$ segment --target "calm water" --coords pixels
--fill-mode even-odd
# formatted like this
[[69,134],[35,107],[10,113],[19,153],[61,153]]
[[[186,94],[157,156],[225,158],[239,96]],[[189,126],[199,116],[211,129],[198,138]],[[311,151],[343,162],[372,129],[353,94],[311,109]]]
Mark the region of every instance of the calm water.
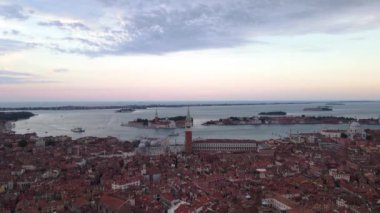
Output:
[[[288,135],[290,131],[295,132],[316,132],[322,129],[347,129],[348,125],[293,125],[285,126],[277,125],[267,126],[263,125],[259,126],[202,126],[201,124],[209,120],[223,118],[231,116],[254,116],[261,112],[270,111],[284,111],[291,115],[297,115],[344,116],[360,118],[378,118],[380,115],[380,102],[350,102],[343,105],[333,105],[334,111],[324,112],[305,112],[302,108],[323,105],[325,103],[299,104],[283,104],[261,105],[237,106],[213,106],[191,107],[191,113],[194,118],[194,123],[193,134],[195,138],[233,138],[262,140],[272,138]],[[39,136],[58,135],[66,135],[76,138],[87,136],[96,136],[101,137],[110,136],[114,136],[124,140],[131,140],[141,136],[164,137],[173,132],[173,130],[167,130],[141,129],[119,126],[123,122],[127,122],[139,118],[146,118],[150,119],[154,117],[155,109],[150,108],[145,110],[138,110],[132,113],[117,113],[113,110],[41,111],[33,111],[37,115],[28,120],[24,120],[16,122],[15,131],[18,133],[36,132]],[[182,115],[186,115],[187,107],[180,107],[178,108],[158,108],[159,117],[165,117]],[[117,103],[69,103],[65,104],[61,103],[38,103],[27,105],[28,106],[43,106],[74,105],[101,105],[126,104],[121,102]],[[183,143],[183,130],[178,129],[179,136],[171,138],[173,142]],[[86,133],[74,133],[69,130],[75,127],[81,127],[85,129]],[[25,104],[0,104],[0,106],[26,106]],[[365,126],[365,128],[380,128],[380,126]]]

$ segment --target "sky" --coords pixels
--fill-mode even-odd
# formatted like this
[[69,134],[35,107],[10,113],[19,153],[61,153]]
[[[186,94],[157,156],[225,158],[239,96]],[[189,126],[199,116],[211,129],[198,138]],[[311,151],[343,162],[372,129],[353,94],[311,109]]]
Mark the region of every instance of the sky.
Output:
[[41,0],[0,0],[0,102],[23,101],[103,101],[236,100],[380,100],[380,1],[376,0],[194,0],[67,0],[63,1]]

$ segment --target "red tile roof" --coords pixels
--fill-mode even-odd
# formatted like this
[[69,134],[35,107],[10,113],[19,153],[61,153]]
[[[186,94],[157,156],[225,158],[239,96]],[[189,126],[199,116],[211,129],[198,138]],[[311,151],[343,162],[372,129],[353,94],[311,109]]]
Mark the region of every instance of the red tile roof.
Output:
[[112,209],[117,210],[126,202],[123,200],[122,199],[107,195],[103,195],[100,199],[100,203],[101,203],[106,206]]
[[192,142],[195,143],[256,143],[259,141],[251,140],[243,140],[227,139],[206,139],[204,140],[196,140]]

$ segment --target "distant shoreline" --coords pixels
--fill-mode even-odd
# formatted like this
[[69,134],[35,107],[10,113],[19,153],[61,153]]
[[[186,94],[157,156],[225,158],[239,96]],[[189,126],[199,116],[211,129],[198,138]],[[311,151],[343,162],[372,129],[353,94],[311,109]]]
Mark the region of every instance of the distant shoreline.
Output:
[[[222,118],[218,120],[209,120],[202,124],[204,126],[232,126],[255,125],[295,125],[299,124],[304,125],[327,124],[332,125],[349,124],[357,120],[355,118],[347,117],[325,116],[307,116],[301,115],[303,116],[264,116],[242,117],[236,117]],[[380,125],[380,119],[371,118],[369,119],[360,119],[356,121],[359,123],[365,125]]]
[[[68,111],[69,110],[94,110],[99,109],[97,110],[108,109],[120,109],[124,108],[137,109],[160,108],[164,107],[173,108],[187,107],[187,106],[191,107],[212,106],[236,106],[265,105],[288,104],[301,104],[299,103],[228,103],[224,104],[164,104],[142,105],[131,105],[109,106],[69,106],[47,107],[8,107],[0,108],[0,111],[4,111],[27,110],[64,110]],[[307,103],[301,103],[304,104],[309,104]]]
[[[302,104],[306,104],[325,103],[326,102],[321,101],[303,101],[297,102],[299,101],[281,102],[280,101],[274,102],[261,102],[253,103],[255,102],[247,103],[242,102],[240,103],[205,103],[173,104],[132,104],[120,105],[90,106],[72,105],[52,106],[46,107],[42,106],[32,107],[25,106],[19,107],[0,107],[0,111],[6,111],[29,110],[35,110],[33,111],[42,110],[66,110],[64,111],[73,110],[91,110],[114,109],[121,109],[125,108],[136,109],[159,108],[165,107],[172,108],[185,107],[189,106],[191,107],[214,106],[246,106],[269,105],[279,105],[286,104],[284,105]],[[325,101],[328,103],[356,103],[375,102],[379,101],[335,101],[337,102]]]

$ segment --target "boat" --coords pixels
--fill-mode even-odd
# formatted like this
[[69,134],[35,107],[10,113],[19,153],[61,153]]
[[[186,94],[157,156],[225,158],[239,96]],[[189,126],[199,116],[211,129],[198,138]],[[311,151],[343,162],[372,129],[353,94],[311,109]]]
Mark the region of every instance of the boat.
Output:
[[304,107],[304,111],[331,111],[333,110],[332,107],[328,106],[317,106],[319,107],[305,108]]
[[86,131],[84,129],[80,127],[76,127],[76,128],[71,129],[71,131],[77,133],[82,133]]
[[179,133],[177,132],[172,132],[174,133],[170,133],[168,136],[172,137],[179,136]]

